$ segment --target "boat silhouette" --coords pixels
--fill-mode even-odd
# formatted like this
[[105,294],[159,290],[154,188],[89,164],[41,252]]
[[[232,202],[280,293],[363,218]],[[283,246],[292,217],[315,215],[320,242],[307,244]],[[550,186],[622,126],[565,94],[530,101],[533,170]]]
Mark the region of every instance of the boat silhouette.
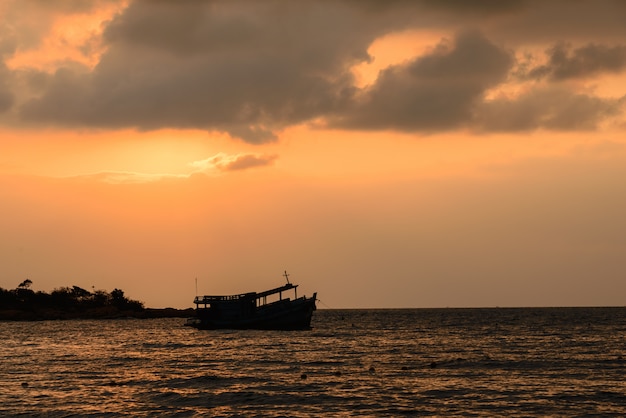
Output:
[[[287,284],[279,287],[261,292],[253,292],[231,295],[214,295],[196,296],[194,303],[196,307],[194,317],[188,319],[185,325],[200,329],[252,329],[275,330],[302,330],[311,329],[311,321],[313,312],[316,308],[316,292],[311,298],[297,296],[297,285],[290,283],[286,270],[284,276],[287,280]],[[294,298],[285,297],[284,293],[291,294],[292,290]]]

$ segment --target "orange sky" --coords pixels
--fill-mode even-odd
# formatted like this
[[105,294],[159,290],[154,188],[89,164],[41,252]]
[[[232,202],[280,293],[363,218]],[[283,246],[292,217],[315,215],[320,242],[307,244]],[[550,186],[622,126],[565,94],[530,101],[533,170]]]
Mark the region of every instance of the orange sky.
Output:
[[195,295],[195,277],[201,294],[241,293],[279,285],[285,268],[306,295],[318,292],[321,308],[398,307],[624,305],[626,245],[626,149],[624,111],[626,92],[626,44],[622,44],[626,7],[615,1],[582,1],[562,12],[555,3],[416,3],[373,6],[351,2],[251,3],[243,1],[208,3],[93,2],[82,4],[3,0],[0,11],[11,20],[0,27],[0,287],[12,288],[28,277],[37,291],[72,285],[109,290],[116,287],[151,307],[189,307]]

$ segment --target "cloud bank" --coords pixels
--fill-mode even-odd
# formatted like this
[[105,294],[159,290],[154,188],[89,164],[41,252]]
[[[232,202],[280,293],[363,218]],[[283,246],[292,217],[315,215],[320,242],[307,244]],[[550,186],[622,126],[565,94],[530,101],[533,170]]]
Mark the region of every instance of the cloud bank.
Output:
[[[579,85],[563,85],[563,80],[590,79],[600,74],[625,74],[626,66],[625,24],[626,4],[610,0],[567,2],[509,1],[420,1],[414,2],[298,1],[197,1],[179,2],[134,0],[106,22],[98,37],[104,51],[93,68],[77,62],[60,62],[54,69],[16,68],[6,65],[15,53],[42,44],[48,28],[57,16],[96,10],[105,1],[86,4],[36,2],[38,27],[24,19],[0,26],[0,49],[4,61],[0,66],[0,123],[27,126],[37,125],[109,129],[132,128],[143,130],[176,128],[226,132],[251,144],[274,141],[281,130],[293,125],[315,122],[336,128],[431,133],[463,128],[482,132],[539,129],[566,130],[595,129],[605,121],[623,115],[624,93],[611,97],[598,96]],[[406,56],[406,61],[383,70],[371,86],[357,88],[351,68],[372,60],[367,48],[380,37],[409,30],[437,31],[450,34],[420,56]],[[518,58],[527,48],[544,45],[545,55],[534,55],[532,65],[522,63]],[[10,1],[5,4],[5,15],[16,16],[35,3]],[[492,94],[521,79],[527,83],[516,96]]]
[[620,73],[626,69],[626,46],[613,46],[590,44],[572,50],[571,46],[563,43],[560,43],[550,48],[547,52],[548,60],[546,64],[536,66],[528,71],[527,77],[533,79],[549,78],[554,81],[583,78],[603,73]]

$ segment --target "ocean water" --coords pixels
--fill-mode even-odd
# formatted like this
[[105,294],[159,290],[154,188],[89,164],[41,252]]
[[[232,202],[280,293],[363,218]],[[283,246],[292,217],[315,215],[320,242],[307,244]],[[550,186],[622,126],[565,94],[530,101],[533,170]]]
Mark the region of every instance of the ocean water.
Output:
[[495,309],[316,310],[311,331],[200,331],[183,326],[184,319],[0,322],[0,416],[265,416],[270,417],[349,416],[626,416],[626,308],[549,308]]

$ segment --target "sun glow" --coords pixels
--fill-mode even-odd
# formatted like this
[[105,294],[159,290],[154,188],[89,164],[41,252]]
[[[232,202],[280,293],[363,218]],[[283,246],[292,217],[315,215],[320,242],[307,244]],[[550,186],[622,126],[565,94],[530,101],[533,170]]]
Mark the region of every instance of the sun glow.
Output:
[[100,4],[99,7],[89,13],[80,13],[65,15],[52,15],[48,16],[40,14],[39,19],[44,20],[51,19],[48,32],[43,36],[41,42],[30,48],[17,50],[13,56],[6,60],[6,64],[11,69],[26,68],[52,72],[57,69],[60,63],[75,62],[93,68],[98,62],[104,50],[99,40],[106,22],[110,20],[115,14],[127,7],[127,1],[120,2],[108,2]]
[[86,132],[49,131],[45,133],[9,132],[2,134],[2,146],[5,152],[0,158],[0,173],[11,174],[22,174],[55,177],[70,177],[109,172],[170,176],[186,176],[198,170],[191,164],[221,153],[229,155],[249,153],[252,146],[233,142],[224,134],[212,134],[202,131],[186,131],[164,130],[149,132],[137,132],[132,129],[113,133],[92,131]]
[[369,46],[368,53],[372,58],[369,62],[360,63],[352,68],[352,72],[355,77],[357,87],[363,88],[375,82],[378,76],[379,72],[390,66],[403,63],[429,51],[442,41],[447,35],[441,32],[410,30],[389,34],[377,39]]

